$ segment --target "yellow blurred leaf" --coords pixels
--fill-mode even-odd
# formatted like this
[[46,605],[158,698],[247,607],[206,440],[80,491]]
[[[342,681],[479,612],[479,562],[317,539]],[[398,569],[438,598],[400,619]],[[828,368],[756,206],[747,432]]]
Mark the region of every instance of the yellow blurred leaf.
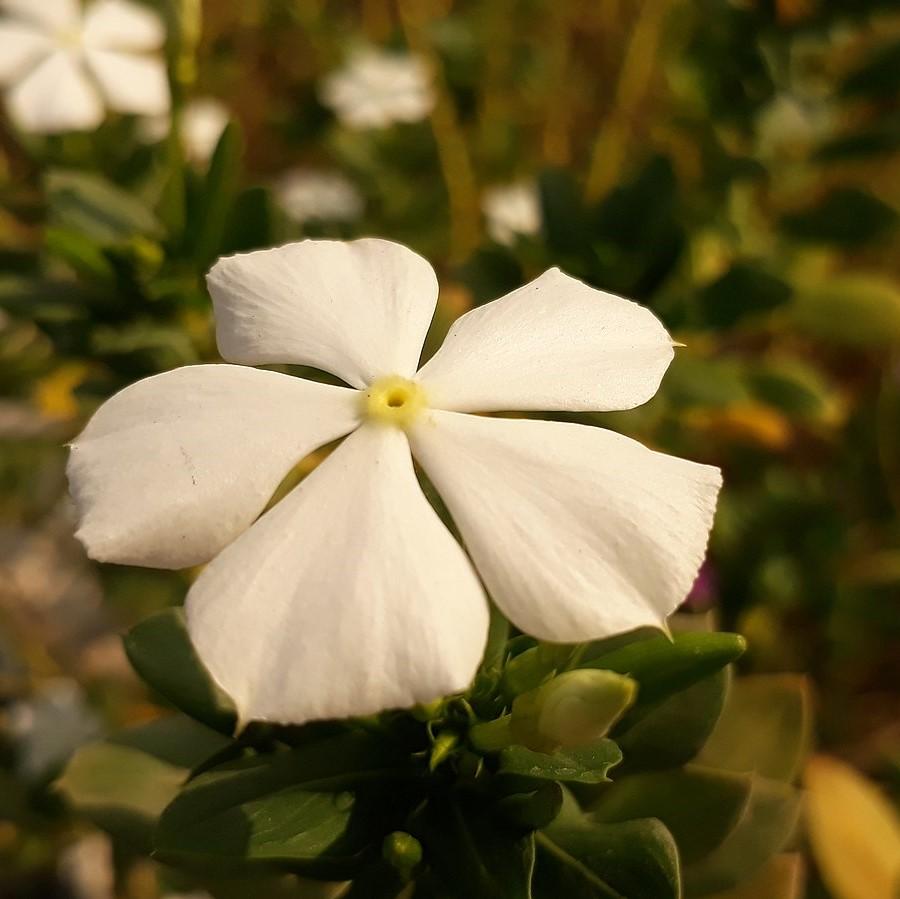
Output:
[[837,899],[895,899],[900,878],[900,818],[876,786],[842,761],[825,755],[816,755],[808,762],[804,779],[808,791],[807,814],[809,835],[815,857],[827,886]]
[[736,888],[710,896],[709,899],[770,899],[802,899],[805,882],[805,869],[802,857],[798,854],[783,854],[773,858],[757,876]]

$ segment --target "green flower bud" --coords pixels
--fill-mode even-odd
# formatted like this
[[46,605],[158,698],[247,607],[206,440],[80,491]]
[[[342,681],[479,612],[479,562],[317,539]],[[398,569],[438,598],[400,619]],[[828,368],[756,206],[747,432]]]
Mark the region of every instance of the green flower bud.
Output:
[[629,677],[605,670],[580,669],[561,674],[540,687],[518,697],[513,703],[510,727],[516,741],[536,751],[552,752],[560,748],[573,748],[591,743],[603,737],[635,700],[637,689],[637,683]]
[[399,830],[388,835],[384,840],[382,846],[382,855],[385,861],[389,864],[405,879],[409,879],[417,866],[421,863],[423,855],[422,845],[415,837],[408,833]]

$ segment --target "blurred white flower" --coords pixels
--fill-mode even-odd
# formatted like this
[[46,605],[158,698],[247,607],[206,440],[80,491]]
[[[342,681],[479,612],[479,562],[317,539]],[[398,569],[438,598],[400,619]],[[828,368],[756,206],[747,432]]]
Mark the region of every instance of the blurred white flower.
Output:
[[100,721],[88,705],[81,689],[73,680],[57,679],[47,683],[37,697],[13,704],[8,713],[10,730],[17,744],[18,766],[23,775],[30,779],[42,778],[64,763],[75,749],[100,735],[102,728]]
[[416,122],[427,118],[434,106],[435,98],[431,75],[425,61],[412,55],[368,49],[353,55],[345,67],[329,75],[322,84],[320,94],[323,103],[332,109],[342,123],[354,129],[382,128],[397,122]]
[[762,158],[787,157],[804,157],[832,132],[834,121],[832,112],[826,103],[814,100],[805,101],[786,92],[778,95],[762,109],[756,121],[757,141],[757,152]]
[[[143,380],[105,402],[72,447],[68,473],[80,520],[79,537],[96,560],[175,569],[210,562],[189,591],[185,610],[192,640],[213,677],[235,700],[241,719],[292,722],[360,715],[431,700],[467,688],[482,657],[488,626],[486,591],[516,626],[540,639],[564,643],[600,638],[642,626],[660,626],[687,595],[703,559],[721,479],[718,469],[657,453],[620,434],[587,425],[471,414],[495,410],[609,411],[636,407],[654,395],[675,351],[670,337],[651,311],[551,269],[532,283],[460,317],[435,356],[416,371],[439,291],[436,276],[427,261],[394,242],[366,238],[355,242],[309,241],[223,259],[209,273],[220,353],[233,364],[190,366]],[[342,437],[346,440],[284,499],[256,521],[284,476],[308,453]],[[425,498],[414,473],[413,455],[439,492],[464,541],[464,551]],[[308,365],[333,373],[351,387],[333,386],[245,366],[277,363]]]
[[300,225],[310,220],[329,221],[351,221],[360,217],[364,209],[363,197],[353,183],[339,172],[328,172],[305,169],[294,169],[284,174],[276,183],[276,199],[288,217]]
[[115,899],[115,880],[112,842],[105,834],[94,833],[81,838],[62,851],[57,866],[59,877],[68,889],[67,895],[71,895],[75,899]]
[[[203,97],[188,101],[182,112],[181,137],[186,158],[195,163],[204,164],[209,161],[230,119],[230,110],[220,101],[211,97]],[[172,116],[168,114],[143,119],[139,124],[139,137],[147,143],[157,143],[166,139],[172,129]]]
[[511,245],[521,236],[531,236],[537,234],[541,226],[541,210],[539,193],[535,184],[529,182],[491,187],[484,192],[482,207],[487,223],[487,229],[491,238],[500,244]]
[[124,0],[94,0],[83,9],[79,0],[0,0],[0,84],[7,86],[6,101],[10,116],[20,129],[38,134],[95,129],[104,119],[104,104],[118,112],[140,115],[165,115],[171,103],[166,67],[159,52],[166,37],[160,18],[144,7]]

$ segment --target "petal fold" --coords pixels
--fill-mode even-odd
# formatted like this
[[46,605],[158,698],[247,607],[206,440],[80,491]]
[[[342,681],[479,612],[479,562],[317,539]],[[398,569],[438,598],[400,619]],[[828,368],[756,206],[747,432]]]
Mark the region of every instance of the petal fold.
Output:
[[11,117],[23,131],[48,134],[70,131],[87,131],[98,127],[103,120],[104,112],[99,95],[71,54],[65,51],[55,51],[13,87],[7,94],[7,103]]
[[110,108],[121,113],[146,116],[163,115],[170,110],[170,91],[166,66],[161,59],[108,50],[89,49],[84,52],[87,63],[97,80]]
[[208,284],[214,302],[219,351],[226,360],[245,364],[290,363],[313,366],[331,372],[353,386],[363,387],[384,374],[413,377],[436,302],[438,289],[435,273],[425,260],[404,246],[379,239],[363,239],[351,242],[311,240],[221,259],[209,273]]
[[95,0],[87,9],[84,21],[83,37],[86,46],[96,49],[127,51],[152,51],[162,47],[165,40],[165,30],[161,18],[145,7],[123,0]]
[[631,439],[604,429],[569,423],[489,418],[435,410],[409,433],[413,452],[444,500],[491,597],[520,629],[541,639],[565,643],[605,637],[643,626],[663,627],[665,618],[685,599],[704,557],[721,479],[719,470],[652,451]]
[[306,381],[277,373],[226,365],[201,365],[182,368],[140,381],[106,401],[73,444],[67,472],[80,523],[77,535],[92,557],[101,561],[175,569],[206,562],[249,527],[271,498],[276,487],[293,466],[313,450],[351,431],[358,423],[358,396],[356,391]]
[[389,708],[407,707],[465,689],[475,675],[486,641],[489,614],[482,588],[467,557],[424,497],[415,476],[407,441],[399,429],[366,424],[353,434],[303,482],[206,568],[188,594],[186,608],[189,631],[199,654],[217,682],[235,700],[242,721],[265,720],[287,723],[370,714]]
[[610,411],[633,408],[653,397],[673,356],[672,340],[652,311],[626,299],[593,288],[553,268],[530,283],[497,300],[466,313],[455,322],[441,348],[418,374],[436,408],[468,412],[514,410]]

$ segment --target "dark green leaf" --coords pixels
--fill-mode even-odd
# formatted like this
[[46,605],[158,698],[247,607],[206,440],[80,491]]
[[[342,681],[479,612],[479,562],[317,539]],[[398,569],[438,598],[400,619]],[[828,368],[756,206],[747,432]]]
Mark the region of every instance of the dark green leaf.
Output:
[[241,131],[236,122],[231,122],[223,132],[212,158],[202,191],[199,207],[196,212],[194,258],[198,268],[205,269],[220,253],[234,199],[238,189],[243,153],[243,139]]
[[681,899],[678,853],[674,840],[663,824],[655,819],[635,820],[620,824],[599,824],[579,812],[571,797],[555,822],[536,835],[537,857],[534,882],[534,899]]
[[534,862],[534,841],[531,835],[524,837],[498,820],[489,805],[474,798],[441,795],[433,797],[415,818],[411,830],[422,842],[437,895],[445,899],[531,899],[531,881]]
[[704,288],[700,293],[698,299],[703,324],[718,328],[729,328],[746,317],[766,313],[783,305],[789,300],[793,289],[785,282],[761,269],[746,263],[735,263],[726,273]]
[[701,897],[731,888],[760,871],[769,860],[784,848],[795,830],[799,815],[801,803],[800,792],[785,784],[753,777],[749,800],[736,826],[721,845],[705,858],[684,868],[684,880],[688,895]]
[[693,766],[684,769],[632,775],[616,781],[588,809],[596,820],[606,823],[618,823],[641,818],[656,818],[664,823],[677,843],[681,860],[685,863],[701,859],[719,846],[738,823],[748,803],[751,790],[750,777]]
[[618,746],[612,740],[604,739],[592,745],[571,749],[564,749],[552,754],[536,752],[519,745],[507,747],[500,753],[498,774],[506,776],[538,781],[549,780],[567,783],[596,784],[607,782],[609,770],[621,762],[622,754]]
[[895,97],[900,83],[900,41],[896,41],[862,57],[865,61],[863,65],[851,72],[844,80],[840,87],[840,94],[849,97],[863,96],[868,97]]
[[124,638],[125,649],[131,663],[140,676],[154,689],[183,712],[215,729],[227,734],[233,734],[236,723],[236,715],[233,703],[214,683],[196,653],[186,630],[184,615],[182,608],[170,608],[150,617],[135,626]]
[[497,813],[511,826],[526,833],[549,825],[557,817],[563,802],[563,790],[559,783],[550,780],[531,792],[516,792],[497,801]]
[[384,738],[349,732],[316,741],[289,751],[256,756],[217,767],[193,779],[162,815],[156,837],[157,850],[166,858],[186,863],[271,863],[324,876],[346,877],[359,861],[357,857],[373,838],[368,827],[371,808],[346,791],[398,774],[397,752]]
[[729,681],[727,669],[723,669],[716,674],[699,682],[646,711],[642,717],[624,721],[612,734],[623,752],[624,760],[621,773],[644,769],[656,770],[684,764],[694,758],[707,740],[719,717],[725,702]]
[[662,635],[632,643],[607,653],[583,660],[578,666],[610,670],[627,675],[639,683],[638,706],[645,707],[681,691],[721,670],[741,656],[746,649],[746,641],[739,634],[695,632],[675,635],[671,640]]
[[898,224],[898,214],[893,208],[864,190],[849,187],[833,189],[824,199],[808,210],[787,215],[781,219],[780,226],[788,234],[798,239],[814,242],[825,242],[843,245],[860,245],[879,239]]

